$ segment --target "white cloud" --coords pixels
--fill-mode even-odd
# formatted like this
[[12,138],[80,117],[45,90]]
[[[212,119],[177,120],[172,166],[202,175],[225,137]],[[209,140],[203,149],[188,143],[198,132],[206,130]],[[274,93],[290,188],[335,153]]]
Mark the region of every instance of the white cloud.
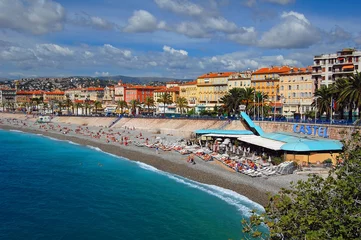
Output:
[[44,56],[62,56],[64,57],[71,56],[75,53],[73,51],[66,47],[62,47],[58,45],[54,44],[40,44],[36,45],[36,51],[37,55]]
[[165,27],[165,23],[164,22],[160,22],[158,26],[157,20],[152,14],[144,10],[136,10],[138,11],[134,11],[133,15],[128,19],[128,24],[123,30],[126,32],[152,32],[158,29],[158,27]]
[[169,53],[173,55],[184,56],[188,56],[188,52],[184,50],[177,50],[168,46],[163,46],[163,51]]
[[110,73],[108,72],[100,72],[96,71],[95,74],[97,76],[101,76],[105,77],[106,76],[110,76]]
[[161,8],[167,10],[180,14],[188,15],[193,16],[199,16],[203,14],[204,14],[204,9],[200,6],[186,0],[154,0],[157,5]]
[[207,28],[222,32],[228,33],[232,33],[236,32],[238,28],[236,24],[232,22],[231,22],[226,19],[222,17],[209,17],[204,20],[204,23]]
[[284,12],[281,16],[282,22],[272,28],[268,31],[264,33],[259,42],[259,46],[269,48],[305,48],[310,46],[320,41],[321,39],[321,34],[320,30],[313,26],[306,17],[302,14],[296,12],[290,11],[292,12]]
[[253,27],[249,27],[251,28],[241,28],[238,33],[230,34],[228,35],[228,39],[243,45],[253,45],[257,43],[257,33]]
[[120,49],[113,46],[109,44],[104,44],[101,51],[105,54],[114,55],[116,55],[121,56],[126,58],[130,58],[132,55],[131,51],[127,50]]
[[0,28],[13,30],[21,32],[29,32],[33,34],[44,34],[50,32],[63,30],[63,25],[65,18],[65,10],[60,4],[50,0],[34,0],[30,1],[26,0],[0,0]]
[[74,24],[76,25],[85,26],[100,30],[112,30],[118,26],[115,24],[106,20],[106,19],[96,16],[91,16],[85,13],[81,13],[83,14],[77,14],[74,19],[70,19],[69,21]]
[[277,4],[284,5],[285,5],[295,2],[295,0],[264,0],[264,1]]
[[36,60],[37,58],[34,52],[30,49],[29,49],[18,47],[16,47],[12,46],[0,52],[0,59],[7,61],[15,61],[15,62],[31,60]]
[[182,22],[175,27],[175,31],[179,33],[189,37],[200,38],[206,38],[211,36],[207,31],[201,24],[194,22]]

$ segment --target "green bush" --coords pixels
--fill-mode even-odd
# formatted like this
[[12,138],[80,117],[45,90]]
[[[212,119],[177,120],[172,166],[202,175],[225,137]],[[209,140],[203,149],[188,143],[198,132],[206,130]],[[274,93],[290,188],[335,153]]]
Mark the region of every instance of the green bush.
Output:
[[283,161],[284,160],[280,157],[273,157],[272,160],[272,164],[274,165],[278,165],[282,163]]

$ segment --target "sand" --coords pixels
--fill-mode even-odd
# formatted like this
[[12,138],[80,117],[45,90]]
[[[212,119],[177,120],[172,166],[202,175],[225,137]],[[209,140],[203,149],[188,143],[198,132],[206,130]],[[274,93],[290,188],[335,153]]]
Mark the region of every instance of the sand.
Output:
[[[41,134],[62,140],[68,140],[83,145],[88,145],[100,148],[103,151],[123,157],[133,161],[137,161],[145,163],[155,167],[160,170],[174,174],[203,183],[213,185],[232,190],[264,206],[268,203],[268,193],[275,194],[282,188],[286,188],[290,186],[290,181],[305,180],[307,176],[293,174],[290,175],[254,178],[249,176],[231,171],[222,165],[216,162],[205,162],[199,158],[195,158],[196,164],[194,165],[187,163],[186,157],[174,151],[166,151],[159,150],[159,155],[154,148],[140,147],[130,144],[127,146],[122,145],[118,142],[107,141],[106,135],[110,134],[118,139],[125,135],[132,141],[144,142],[147,137],[150,142],[154,142],[157,137],[162,137],[166,141],[175,142],[180,137],[163,134],[158,134],[143,130],[131,130],[125,129],[119,126],[110,129],[101,126],[107,126],[107,123],[111,123],[114,119],[105,119],[102,121],[96,121],[89,119],[82,121],[80,117],[76,118],[76,124],[69,118],[64,121],[59,121],[49,124],[41,124],[35,123],[36,119],[31,117],[27,119],[24,115],[0,113],[0,128],[5,130],[14,129],[30,133]],[[95,138],[88,136],[90,132],[95,133],[101,131],[101,137]],[[75,129],[81,127],[83,134],[75,133]],[[64,135],[64,128],[68,132]],[[89,122],[94,125],[88,126]],[[133,128],[128,125],[127,128]],[[54,127],[51,130],[50,126]]]

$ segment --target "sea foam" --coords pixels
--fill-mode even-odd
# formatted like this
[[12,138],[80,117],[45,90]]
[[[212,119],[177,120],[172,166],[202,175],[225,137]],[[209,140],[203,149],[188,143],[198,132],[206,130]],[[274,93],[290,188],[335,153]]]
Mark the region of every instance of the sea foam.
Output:
[[214,185],[210,185],[201,183],[185,178],[165,172],[147,164],[140,162],[136,162],[138,166],[146,170],[158,173],[164,175],[173,180],[177,182],[202,191],[214,196],[226,202],[227,204],[235,206],[242,214],[249,217],[251,214],[251,210],[255,210],[261,212],[265,211],[264,210],[263,206],[253,201],[246,197],[235,192],[231,190],[220,187]]

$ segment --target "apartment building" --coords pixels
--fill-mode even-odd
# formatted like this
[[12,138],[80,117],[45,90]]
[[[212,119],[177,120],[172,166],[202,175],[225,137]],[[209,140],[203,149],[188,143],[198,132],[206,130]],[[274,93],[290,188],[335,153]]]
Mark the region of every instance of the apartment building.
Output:
[[[160,113],[176,113],[177,111],[176,102],[179,97],[180,88],[178,86],[174,86],[169,88],[165,87],[155,90],[153,94],[153,98],[156,106],[157,106],[157,112]],[[173,103],[164,105],[163,103],[158,103],[159,99],[161,99],[163,94],[169,94]],[[165,107],[165,111],[164,109]]]
[[11,105],[15,104],[16,96],[16,91],[17,90],[8,88],[2,87],[4,88],[0,88],[0,105],[1,105],[3,109],[9,108]]
[[197,102],[197,81],[191,81],[193,82],[188,82],[183,84],[179,86],[180,90],[179,95],[180,97],[184,97],[188,102],[188,106],[193,108],[194,107],[196,106]]
[[261,92],[268,95],[268,102],[272,102],[273,103],[278,101],[279,99],[279,82],[280,74],[289,72],[292,69],[288,66],[280,66],[282,67],[274,66],[270,66],[272,67],[267,67],[259,69],[252,73],[251,81],[251,85],[256,91]]
[[132,85],[128,86],[126,86],[125,90],[124,88],[125,96],[124,100],[128,103],[132,100],[136,100],[140,102],[140,103],[144,103],[146,98],[149,97],[153,98],[153,94],[156,89],[160,89],[158,87],[146,86],[142,86],[136,85],[138,86]]
[[207,110],[213,110],[216,105],[219,106],[221,105],[220,100],[222,97],[228,93],[228,81],[231,75],[236,73],[234,72],[222,72],[216,73],[210,72],[198,77],[197,80],[197,96],[198,104],[196,107],[196,111]]
[[346,48],[336,53],[328,54],[323,54],[314,56],[314,62],[312,68],[313,68],[312,77],[316,89],[322,85],[328,86],[332,84],[339,78],[347,77],[349,75],[355,73],[361,69],[361,51],[354,49],[350,48]]
[[44,91],[37,90],[39,91],[20,91],[16,92],[16,104],[19,106],[28,106],[32,104],[33,99],[37,98],[39,99],[44,97]]
[[251,71],[248,71],[244,72],[238,72],[231,75],[228,79],[228,90],[230,90],[234,88],[250,88],[251,86],[251,79],[252,73]]
[[280,102],[283,103],[282,114],[287,117],[293,117],[295,112],[296,113],[304,114],[313,109],[312,105],[314,97],[315,86],[312,77],[312,66],[305,68],[291,68],[290,72],[280,74]]
[[103,104],[108,105],[115,104],[115,87],[113,86],[106,86],[104,89],[104,94],[102,102]]
[[76,100],[80,102],[87,101],[94,101],[92,102],[98,101],[102,101],[102,100],[104,96],[104,88],[98,87],[91,87],[87,88],[82,88],[70,89],[65,91],[65,95],[70,98],[74,103]]

